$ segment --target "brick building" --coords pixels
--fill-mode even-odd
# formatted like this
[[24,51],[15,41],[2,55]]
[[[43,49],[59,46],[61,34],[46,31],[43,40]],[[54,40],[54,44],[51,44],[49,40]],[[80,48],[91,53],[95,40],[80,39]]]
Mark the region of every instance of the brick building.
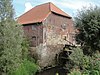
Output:
[[[19,17],[18,19],[18,23],[22,24],[23,26],[24,31],[25,35],[29,38],[31,43],[31,47],[41,47],[41,57],[43,57],[43,60],[47,55],[48,59],[50,55],[49,53],[51,53],[52,57],[55,57],[55,54],[59,53],[61,49],[64,44],[72,44],[70,45],[74,44],[75,41],[73,37],[74,37],[75,32],[74,31],[73,21],[71,16],[70,16],[66,13],[64,12],[53,4],[54,3],[48,2],[50,3],[44,3],[46,4],[39,5],[33,8]],[[54,59],[50,59],[51,62]],[[45,64],[44,66],[48,65],[49,64]],[[47,62],[46,59],[45,62]],[[40,46],[42,45],[43,47]]]

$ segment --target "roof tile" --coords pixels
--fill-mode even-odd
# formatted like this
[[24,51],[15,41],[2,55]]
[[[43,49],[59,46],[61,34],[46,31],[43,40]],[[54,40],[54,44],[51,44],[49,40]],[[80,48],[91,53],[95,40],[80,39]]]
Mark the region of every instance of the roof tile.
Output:
[[42,22],[47,16],[48,18],[48,15],[52,12],[56,13],[63,16],[69,17],[72,18],[70,16],[57,7],[52,3],[50,2],[48,3],[44,3],[46,4],[39,5],[33,8],[19,17],[18,19],[18,23],[22,24],[26,24],[33,23]]

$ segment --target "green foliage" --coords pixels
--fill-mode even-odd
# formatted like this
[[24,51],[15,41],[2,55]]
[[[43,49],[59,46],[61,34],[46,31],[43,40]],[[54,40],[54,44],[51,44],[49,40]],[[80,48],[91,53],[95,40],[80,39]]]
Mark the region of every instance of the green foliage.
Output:
[[76,27],[79,31],[80,32],[76,34],[76,39],[77,43],[81,44],[82,46],[86,47],[87,50],[91,53],[92,53],[97,50],[100,50],[100,8],[98,7],[91,7],[87,9],[85,9],[83,8],[82,10],[78,12],[78,14],[75,18],[75,25]]
[[16,21],[14,19],[14,12],[12,4],[12,0],[0,0],[0,75],[5,75],[3,74],[8,75],[9,75],[11,71],[13,71],[18,67],[19,67],[22,61],[21,56],[22,58],[22,53],[21,53],[22,51],[21,44],[23,40],[23,34],[22,27],[16,23]]
[[[75,18],[75,25],[79,32],[76,35],[76,39],[77,43],[81,44],[82,45],[82,49],[84,50],[79,50],[78,48],[76,52],[74,49],[74,51],[71,55],[70,57],[72,61],[73,60],[75,65],[76,65],[82,69],[82,75],[100,75],[100,53],[98,52],[97,54],[96,51],[99,51],[100,51],[100,35],[99,37],[100,31],[100,8],[98,7],[91,7],[87,9],[82,9],[82,10],[78,12],[78,14]],[[84,55],[84,53],[88,55],[89,56]]]
[[90,61],[90,57],[83,54],[83,50],[79,48],[74,48],[73,51],[70,56],[69,56],[72,61],[73,61],[75,66],[77,66],[82,69],[84,69],[88,66]]
[[24,59],[28,58],[29,54],[29,40],[28,42],[27,38],[23,38],[22,45],[21,43],[22,49],[22,59]]
[[91,56],[87,56],[83,54],[83,50],[79,48],[75,48],[70,56],[69,55],[70,59],[74,62],[74,67],[72,68],[77,69],[78,68],[82,74],[83,75],[100,75],[100,53],[98,52],[94,54],[94,55],[90,57]]
[[17,71],[12,72],[12,75],[35,75],[36,71],[37,72],[39,68],[37,65],[36,66],[35,59],[31,57],[29,50],[29,40],[28,42],[27,38],[23,38],[22,45],[21,43],[22,51],[22,57],[23,61],[21,65],[18,69],[15,70]]
[[35,74],[38,68],[38,67],[35,63],[28,60],[28,58],[31,58],[27,56],[29,56],[28,48],[29,50],[29,45],[26,39],[24,38],[23,37],[23,30],[21,26],[22,25],[18,25],[15,20],[14,17],[14,12],[12,2],[12,0],[0,0],[0,75],[31,75]]
[[69,74],[67,75],[81,75],[81,72],[79,70],[75,70],[75,69]]
[[93,57],[92,55],[90,62],[89,61],[89,65],[85,71],[86,72],[90,73],[88,74],[91,75],[100,75],[100,53],[95,53]]
[[72,54],[71,52],[70,59],[72,60],[78,65],[80,65],[80,60],[81,62],[84,56],[83,51],[79,48],[74,48]]
[[34,63],[28,60],[24,60],[20,67],[14,72],[13,71],[12,75],[35,75],[35,74],[38,70],[39,67]]

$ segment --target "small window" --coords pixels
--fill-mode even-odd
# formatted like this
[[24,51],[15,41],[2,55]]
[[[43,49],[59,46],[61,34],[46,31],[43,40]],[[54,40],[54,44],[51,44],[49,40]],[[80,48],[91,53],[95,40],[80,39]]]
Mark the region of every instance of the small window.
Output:
[[61,28],[65,30],[66,28],[66,24],[62,24],[64,25],[61,25]]
[[32,25],[32,30],[36,30],[36,27]]

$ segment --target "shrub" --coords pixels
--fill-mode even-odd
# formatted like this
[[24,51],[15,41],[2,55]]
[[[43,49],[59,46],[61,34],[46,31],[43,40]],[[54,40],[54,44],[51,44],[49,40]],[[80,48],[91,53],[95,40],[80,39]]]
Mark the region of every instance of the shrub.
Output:
[[21,45],[22,49],[22,59],[27,59],[29,55],[29,42],[27,38],[25,37],[24,37]]
[[87,56],[83,54],[83,50],[79,48],[75,48],[70,56],[69,55],[70,59],[74,62],[74,67],[73,67],[75,70],[75,66],[79,67],[77,68],[81,70],[82,74],[83,75],[100,75],[100,53],[99,52],[94,54],[94,55],[90,57],[91,56]]
[[77,33],[76,34],[76,39],[77,43],[81,44],[83,47],[83,48],[87,49],[86,52],[86,54],[90,54],[90,55],[96,51],[100,51],[100,34],[99,36],[100,32],[100,13],[99,15],[100,11],[100,7],[94,6],[96,7],[92,6],[86,9],[84,9],[84,8],[77,12],[78,13],[76,17],[75,18],[75,25],[79,32]]
[[79,67],[80,69],[84,69],[88,67],[91,57],[89,56],[87,56],[83,54],[83,50],[79,48],[74,48],[72,53],[69,57],[74,63],[74,65]]
[[75,69],[69,74],[67,75],[81,75],[81,72],[79,70],[75,70]]
[[24,60],[22,64],[16,71],[11,74],[14,75],[35,75],[35,74],[38,70],[39,67],[34,63],[28,60]]
[[15,20],[15,17],[14,12],[15,14],[13,7],[12,3],[13,5],[13,0],[0,0],[0,75],[10,75],[10,72],[15,70],[16,69],[20,66],[22,60],[21,57],[22,53],[21,50],[22,52],[21,44],[23,40],[23,33],[22,26],[18,24]]
[[[89,73],[89,75],[100,75],[100,53],[95,53],[94,56],[92,56],[90,60],[89,65],[87,68],[87,70]],[[85,70],[85,72],[86,72],[86,71]]]

